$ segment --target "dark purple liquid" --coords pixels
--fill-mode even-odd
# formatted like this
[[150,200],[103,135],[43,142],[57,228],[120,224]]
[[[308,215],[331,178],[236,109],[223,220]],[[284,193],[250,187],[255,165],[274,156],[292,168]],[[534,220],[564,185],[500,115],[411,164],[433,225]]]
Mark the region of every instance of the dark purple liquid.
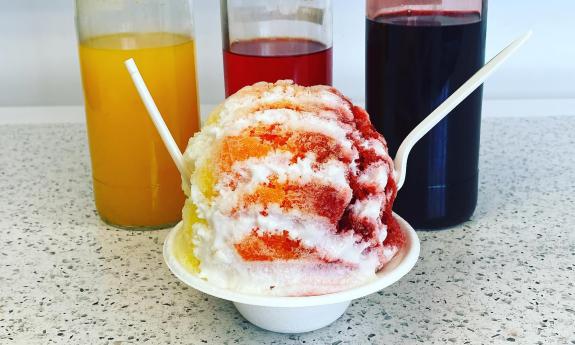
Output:
[[[479,69],[484,64],[485,40],[485,8],[482,18],[478,12],[402,12],[378,17],[374,20],[367,19],[366,28],[367,41],[366,50],[366,107],[376,128],[384,135],[389,145],[390,153],[394,156],[400,144],[410,131]],[[414,226],[420,228],[439,228],[451,226],[465,221],[473,214],[477,201],[478,179],[478,165],[482,92],[481,87],[471,95],[419,142],[412,151],[408,160],[406,183],[398,194],[394,210]]]

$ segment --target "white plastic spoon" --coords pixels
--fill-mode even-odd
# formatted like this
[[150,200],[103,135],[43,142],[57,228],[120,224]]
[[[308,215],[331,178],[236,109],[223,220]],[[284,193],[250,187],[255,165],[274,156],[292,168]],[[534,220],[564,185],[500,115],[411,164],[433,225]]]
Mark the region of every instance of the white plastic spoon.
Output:
[[409,154],[414,145],[447,115],[473,92],[499,67],[529,39],[532,33],[531,30],[513,42],[494,57],[477,72],[458,89],[411,131],[401,144],[396,154],[394,161],[395,171],[394,176],[398,190],[403,186],[406,176],[407,162]]
[[124,62],[125,65],[142,100],[147,110],[149,115],[157,130],[170,155],[181,175],[189,182],[190,174],[184,163],[182,154],[178,146],[163,119],[140,73],[133,59],[131,58]]

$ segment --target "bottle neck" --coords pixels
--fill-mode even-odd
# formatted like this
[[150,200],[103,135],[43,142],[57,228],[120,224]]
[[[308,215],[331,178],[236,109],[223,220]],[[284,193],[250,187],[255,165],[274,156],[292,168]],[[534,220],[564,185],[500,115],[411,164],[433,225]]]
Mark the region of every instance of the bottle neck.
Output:
[[404,0],[366,0],[366,12],[367,18],[374,20],[379,17],[401,14],[420,13],[444,13],[448,14],[465,13],[477,13],[481,18],[486,10],[487,4],[487,0],[414,0],[410,1]]

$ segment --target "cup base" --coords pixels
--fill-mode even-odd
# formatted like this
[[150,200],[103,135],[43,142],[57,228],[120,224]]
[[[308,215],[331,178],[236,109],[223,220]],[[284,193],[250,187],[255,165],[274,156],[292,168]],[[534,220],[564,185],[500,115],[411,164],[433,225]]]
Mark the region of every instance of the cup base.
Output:
[[279,333],[301,333],[313,331],[329,325],[341,317],[352,301],[346,301],[344,302],[317,306],[305,307],[271,307],[246,304],[234,302],[236,308],[244,318],[253,324],[263,329]]

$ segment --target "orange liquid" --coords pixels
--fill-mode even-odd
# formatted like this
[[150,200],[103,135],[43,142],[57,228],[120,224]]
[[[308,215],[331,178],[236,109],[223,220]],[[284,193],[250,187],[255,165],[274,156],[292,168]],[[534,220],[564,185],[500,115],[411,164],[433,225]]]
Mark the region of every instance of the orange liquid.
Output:
[[199,128],[194,42],[190,37],[168,33],[123,33],[92,38],[80,43],[79,51],[85,98],[85,102],[96,206],[102,219],[111,224],[123,227],[146,228],[156,228],[173,224],[180,220],[185,197],[181,189],[181,177],[163,144],[152,123],[124,65],[124,60],[133,57],[164,119],[179,147],[183,152],[189,139]]

